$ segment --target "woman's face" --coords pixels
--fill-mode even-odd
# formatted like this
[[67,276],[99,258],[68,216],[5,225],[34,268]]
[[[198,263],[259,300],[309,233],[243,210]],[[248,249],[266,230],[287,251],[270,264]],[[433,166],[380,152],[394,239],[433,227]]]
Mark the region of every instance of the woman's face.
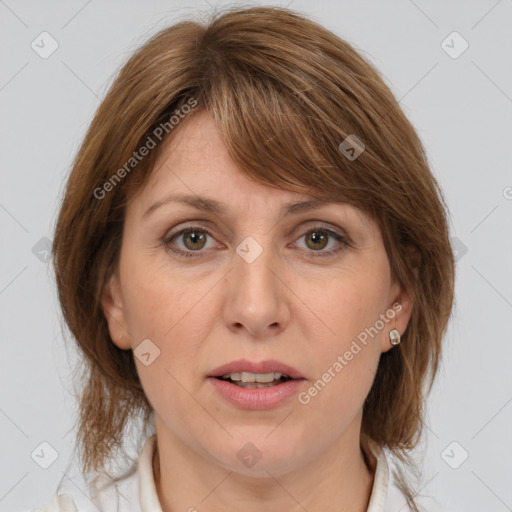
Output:
[[[118,273],[109,281],[103,301],[112,339],[121,348],[135,350],[135,363],[145,392],[154,409],[159,442],[178,446],[224,468],[246,474],[279,474],[312,462],[336,447],[355,446],[359,439],[363,403],[371,387],[382,351],[390,349],[389,330],[404,332],[412,307],[406,294],[391,280],[389,263],[378,226],[371,218],[352,206],[330,202],[312,209],[296,207],[287,212],[290,203],[305,202],[312,197],[259,184],[244,177],[230,158],[212,119],[203,112],[185,121],[160,156],[148,184],[127,206]],[[170,197],[186,196],[196,198],[194,206]],[[296,377],[283,383],[277,372]],[[274,382],[270,383],[241,383],[239,379]]]

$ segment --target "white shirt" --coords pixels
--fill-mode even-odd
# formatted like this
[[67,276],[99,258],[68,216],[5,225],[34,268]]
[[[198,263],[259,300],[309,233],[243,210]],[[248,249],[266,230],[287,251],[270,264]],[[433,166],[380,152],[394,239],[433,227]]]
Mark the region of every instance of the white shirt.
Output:
[[[68,485],[64,494],[55,494],[51,503],[43,507],[26,512],[154,512],[162,512],[157,493],[154,479],[152,461],[155,448],[156,435],[154,434],[147,439],[139,456],[138,464],[133,472],[115,485],[111,485],[102,491],[93,502],[90,497],[86,495],[73,485]],[[410,508],[406,504],[406,499],[396,485],[391,468],[385,453],[378,445],[372,444],[371,448],[377,460],[373,486],[367,512],[410,512]]]

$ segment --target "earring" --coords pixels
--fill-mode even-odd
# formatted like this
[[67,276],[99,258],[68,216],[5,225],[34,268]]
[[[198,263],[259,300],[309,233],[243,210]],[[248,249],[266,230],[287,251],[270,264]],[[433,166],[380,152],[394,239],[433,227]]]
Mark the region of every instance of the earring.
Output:
[[399,332],[395,329],[394,329],[389,333],[390,339],[390,343],[393,345],[398,345],[400,342],[400,336]]

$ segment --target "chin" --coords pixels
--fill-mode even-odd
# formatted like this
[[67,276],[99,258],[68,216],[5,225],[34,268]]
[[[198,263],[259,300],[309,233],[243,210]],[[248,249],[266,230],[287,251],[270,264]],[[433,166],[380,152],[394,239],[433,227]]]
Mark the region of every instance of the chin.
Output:
[[298,465],[303,457],[301,450],[304,446],[304,442],[293,442],[292,436],[285,430],[278,432],[271,429],[258,427],[260,428],[245,429],[243,433],[234,434],[234,438],[224,445],[220,443],[215,445],[223,450],[212,455],[217,461],[228,470],[242,475],[263,478],[269,478],[269,472],[273,476],[291,471]]

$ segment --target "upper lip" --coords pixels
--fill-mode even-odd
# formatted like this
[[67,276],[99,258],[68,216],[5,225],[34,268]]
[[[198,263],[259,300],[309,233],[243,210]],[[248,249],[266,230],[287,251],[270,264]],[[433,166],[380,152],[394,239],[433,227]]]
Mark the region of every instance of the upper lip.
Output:
[[210,372],[208,376],[211,377],[220,377],[228,373],[237,373],[246,372],[258,374],[271,373],[271,372],[284,374],[292,378],[299,379],[304,377],[298,370],[286,364],[276,360],[266,360],[258,362],[255,362],[244,359],[233,361],[218,367]]

